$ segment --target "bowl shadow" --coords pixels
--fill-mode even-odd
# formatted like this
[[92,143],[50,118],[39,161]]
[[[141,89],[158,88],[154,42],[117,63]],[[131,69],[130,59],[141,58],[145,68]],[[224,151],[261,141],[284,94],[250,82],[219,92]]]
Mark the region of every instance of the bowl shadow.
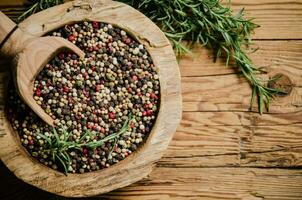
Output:
[[44,191],[28,184],[24,182],[19,179],[4,165],[2,161],[0,161],[0,199],[3,200],[85,200],[105,200],[109,198],[101,197],[77,198],[68,198],[55,195]]

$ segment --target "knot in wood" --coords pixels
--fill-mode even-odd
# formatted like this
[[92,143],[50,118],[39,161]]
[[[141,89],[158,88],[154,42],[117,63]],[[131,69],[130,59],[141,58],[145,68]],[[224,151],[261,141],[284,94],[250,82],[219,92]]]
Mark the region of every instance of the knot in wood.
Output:
[[92,5],[88,2],[82,1],[81,0],[73,2],[72,7],[68,9],[68,13],[69,12],[74,9],[77,8],[83,9],[89,11],[93,10],[92,9]]
[[277,73],[279,74],[274,75],[271,79],[268,84],[268,87],[273,89],[277,89],[281,91],[283,92],[281,93],[280,93],[276,96],[288,96],[291,92],[293,88],[293,85],[289,77],[288,76],[281,73]]

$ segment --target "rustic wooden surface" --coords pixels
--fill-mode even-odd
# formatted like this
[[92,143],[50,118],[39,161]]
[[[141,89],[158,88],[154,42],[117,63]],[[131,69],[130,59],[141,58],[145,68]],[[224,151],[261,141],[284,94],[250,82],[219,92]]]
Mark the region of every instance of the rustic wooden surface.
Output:
[[[232,68],[226,68],[222,62],[212,63],[212,57],[210,51],[196,47],[194,57],[187,57],[181,60],[181,67],[183,99],[183,119],[174,138],[165,154],[148,178],[125,188],[92,199],[104,199],[249,199],[253,200],[268,199],[302,199],[302,69],[302,0],[233,0],[233,7],[237,10],[244,6],[250,17],[254,16],[261,27],[256,31],[254,48],[261,48],[251,56],[254,62],[259,66],[265,67],[269,72],[269,76],[281,73],[286,78],[285,84],[292,90],[289,96],[279,97],[271,104],[271,113],[260,116],[255,112],[248,112],[250,92],[249,84]],[[35,199],[56,199],[53,195],[40,191],[19,181],[2,165],[0,175],[0,199],[28,200]],[[12,17],[16,17],[23,9],[23,0],[1,0],[0,8]]]

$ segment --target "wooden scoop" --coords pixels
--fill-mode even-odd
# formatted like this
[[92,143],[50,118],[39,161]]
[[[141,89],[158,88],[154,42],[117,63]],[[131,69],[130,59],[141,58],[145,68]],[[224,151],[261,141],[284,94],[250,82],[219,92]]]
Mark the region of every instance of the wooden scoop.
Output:
[[14,81],[20,96],[31,109],[43,120],[47,123],[52,126],[54,125],[54,121],[36,102],[33,97],[33,90],[35,78],[36,76],[51,59],[59,52],[63,50],[72,51],[81,57],[85,55],[81,50],[72,43],[60,37],[36,37],[23,31],[11,20],[0,11],[0,49],[3,54],[10,57],[14,57],[14,66],[17,66],[13,69],[14,75]]

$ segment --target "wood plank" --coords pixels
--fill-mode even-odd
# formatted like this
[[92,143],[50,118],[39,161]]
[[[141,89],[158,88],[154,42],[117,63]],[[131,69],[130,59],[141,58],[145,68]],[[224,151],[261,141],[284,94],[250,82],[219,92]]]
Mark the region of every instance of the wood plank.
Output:
[[[259,67],[263,67],[268,71],[277,71],[282,72],[287,74],[291,77],[295,78],[294,83],[301,81],[301,76],[300,78],[295,75],[297,73],[301,74],[302,66],[302,41],[277,41],[255,41],[255,44],[251,46],[251,51],[258,49],[256,52],[249,54],[255,65]],[[184,57],[180,60],[180,68],[182,76],[190,76],[188,77],[196,76],[219,75],[236,73],[236,68],[231,67],[233,66],[226,67],[223,61],[218,59],[217,63],[213,63],[213,53],[206,49],[196,46],[193,50],[192,55],[188,55]]]
[[1,0],[0,3],[0,7],[6,7],[19,6],[23,6],[25,2],[25,0]]
[[103,196],[107,199],[135,199],[137,198],[145,200],[154,199],[237,199],[243,199],[260,200],[265,199],[288,200],[301,199],[302,193],[302,170],[266,169],[244,168],[160,168],[156,168],[147,179],[131,186],[109,193]]
[[255,18],[255,23],[259,24],[261,27],[257,29],[254,38],[259,39],[301,39],[302,35],[302,0],[244,0],[246,1],[238,0],[232,0],[232,8],[238,11],[244,7],[246,10],[248,18],[249,17]]
[[[245,168],[168,168],[156,167],[152,173],[148,177],[141,181],[125,188],[108,193],[101,196],[102,199],[116,199],[125,200],[140,199],[144,200],[167,199],[180,199],[178,200],[189,199],[246,199],[259,200],[263,199],[290,200],[299,200],[302,195],[302,170]],[[0,175],[0,199],[5,200],[22,200],[26,199],[37,200],[65,199],[42,191],[26,184],[17,179],[0,163],[0,169],[2,173]],[[95,200],[100,199],[100,197],[93,197]]]
[[[271,0],[248,0],[244,1],[240,0],[232,0],[232,7],[236,12],[244,7],[247,13],[247,17],[252,17],[256,18],[255,22],[261,25],[261,27],[257,29],[255,34],[253,37],[256,39],[302,39],[302,20],[300,20],[302,17],[302,0],[277,0],[279,1]],[[7,0],[2,0],[0,5],[0,9],[5,11],[9,16],[15,19],[25,10],[19,9],[19,8],[25,0],[15,0],[11,1]],[[4,4],[6,7],[15,6],[9,9],[3,9]]]
[[21,6],[17,6],[7,7],[8,6],[2,7],[0,5],[0,11],[2,11],[3,12],[13,20],[16,22],[18,21],[18,17],[24,12],[26,11],[25,7]]
[[[239,78],[237,74],[231,74],[227,75],[198,77],[182,77],[182,93],[184,104],[184,111],[249,111],[250,106],[251,90],[250,86],[244,77]],[[290,85],[292,90],[288,96],[277,97],[271,102],[270,113],[284,113],[301,111],[302,105],[302,88],[300,85],[302,81],[300,83],[296,82],[298,86]],[[255,101],[252,109],[257,112],[257,102]],[[296,73],[296,77],[300,76],[302,78],[302,74]]]
[[220,111],[222,112],[183,112],[183,119],[182,123],[186,126],[193,126],[197,125],[210,126],[266,126],[289,125],[297,125],[302,124],[301,120],[302,118],[302,111],[290,113],[285,113],[267,114],[259,115],[258,113],[246,112],[226,112]]
[[219,167],[224,166],[277,167],[302,167],[302,147],[301,143],[302,137],[301,133],[302,129],[302,125],[278,126],[208,126],[200,123],[189,123],[183,121],[179,127],[168,149],[159,163],[160,166],[169,167]]
[[[211,57],[208,56],[212,53],[204,49],[198,47],[194,49],[194,57],[187,56],[182,59],[180,65],[181,73],[183,77],[182,82],[184,105],[184,111],[224,111],[228,110],[237,111],[248,111],[250,104],[251,89],[244,77],[239,79],[234,68],[226,67],[221,61],[218,63],[213,63]],[[251,55],[257,66],[264,67],[270,73],[262,78],[272,77],[277,74],[282,74],[289,78],[291,82],[289,86],[294,88],[289,96],[285,97],[279,97],[272,103],[270,112],[274,113],[287,112],[293,112],[301,110],[302,102],[302,42],[300,41],[257,41],[256,46],[259,46],[260,50]],[[254,110],[258,107],[255,103]]]

